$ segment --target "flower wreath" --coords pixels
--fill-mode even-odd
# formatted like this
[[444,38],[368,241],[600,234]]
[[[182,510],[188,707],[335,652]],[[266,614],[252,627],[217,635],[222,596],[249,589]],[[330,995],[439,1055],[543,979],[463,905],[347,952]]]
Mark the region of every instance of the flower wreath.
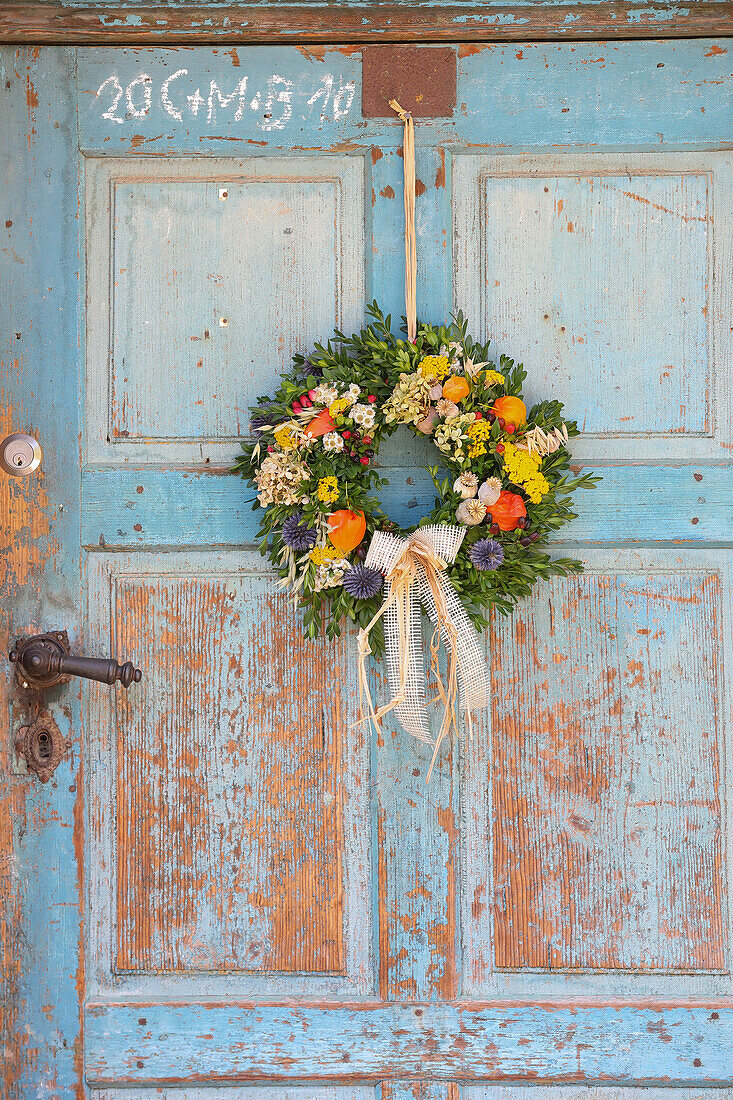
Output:
[[[367,310],[372,322],[351,337],[337,331],[333,339],[307,356],[297,355],[274,395],[260,398],[251,418],[252,441],[244,442],[235,469],[257,489],[253,507],[264,509],[258,534],[261,553],[272,561],[282,581],[303,607],[305,636],[315,639],[324,624],[327,637],[339,636],[344,618],[370,629],[370,651],[380,655],[384,648],[383,622],[378,618],[386,569],[374,567],[366,553],[375,531],[404,537],[425,526],[465,529],[454,560],[441,563],[469,619],[479,629],[487,625],[486,608],[508,613],[539,579],[583,570],[580,561],[550,557],[543,549],[549,536],[575,515],[571,508],[573,491],[596,482],[592,475],[570,476],[568,440],[578,434],[575,422],[563,419],[561,402],[546,399],[527,410],[521,395],[526,371],[503,354],[497,365],[489,360],[488,345],[474,342],[462,315],[439,327],[420,323],[414,343],[395,336],[375,301]],[[386,484],[375,463],[382,440],[402,425],[434,440],[440,463],[428,467],[438,494],[433,511],[409,529],[400,529],[382,510],[376,491]]]

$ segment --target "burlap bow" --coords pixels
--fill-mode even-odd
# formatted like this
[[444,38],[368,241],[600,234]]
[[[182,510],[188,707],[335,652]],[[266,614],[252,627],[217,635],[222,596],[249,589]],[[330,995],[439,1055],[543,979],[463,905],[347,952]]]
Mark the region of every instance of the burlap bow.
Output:
[[[452,727],[457,730],[456,707],[460,682],[460,703],[470,722],[472,713],[488,704],[489,692],[485,661],[472,626],[455,589],[445,575],[446,566],[454,561],[465,534],[465,527],[436,525],[421,528],[406,538],[383,532],[375,532],[364,564],[382,572],[386,579],[386,593],[382,608],[359,634],[359,665],[360,699],[366,702],[369,715],[375,722],[394,708],[404,729],[422,741],[433,743],[428,721],[421,639],[421,610],[423,606],[435,627],[430,646],[432,670],[436,679],[438,696],[444,705],[444,714],[428,775],[428,779],[441,742]],[[384,620],[387,662],[392,700],[375,711],[368,688],[366,669],[370,630],[382,616]],[[444,642],[448,655],[447,675],[445,684],[438,668],[439,638]]]

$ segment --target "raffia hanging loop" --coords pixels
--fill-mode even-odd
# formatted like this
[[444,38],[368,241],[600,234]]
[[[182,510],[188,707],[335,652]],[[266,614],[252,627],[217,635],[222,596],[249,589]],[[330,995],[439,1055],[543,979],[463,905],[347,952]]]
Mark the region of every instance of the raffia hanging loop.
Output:
[[390,100],[390,105],[404,124],[403,159],[404,186],[405,234],[405,298],[408,340],[415,342],[417,330],[416,309],[416,292],[417,270],[415,221],[415,153],[414,122],[411,114],[404,111],[396,100]]

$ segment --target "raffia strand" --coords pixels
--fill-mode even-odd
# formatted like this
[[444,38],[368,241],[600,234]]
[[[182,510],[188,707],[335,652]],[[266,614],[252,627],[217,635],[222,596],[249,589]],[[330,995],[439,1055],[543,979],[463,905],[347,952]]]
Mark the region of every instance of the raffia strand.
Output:
[[415,221],[415,159],[414,122],[411,114],[403,110],[398,101],[393,99],[388,103],[404,124],[403,157],[405,229],[405,299],[408,339],[413,342],[416,338],[417,325],[416,318],[416,292],[417,270]]

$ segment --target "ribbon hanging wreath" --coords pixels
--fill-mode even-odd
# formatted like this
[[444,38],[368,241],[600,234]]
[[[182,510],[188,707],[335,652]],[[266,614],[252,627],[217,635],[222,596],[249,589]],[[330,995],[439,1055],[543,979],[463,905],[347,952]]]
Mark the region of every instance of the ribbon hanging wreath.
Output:
[[[428,779],[443,739],[457,729],[461,711],[471,729],[473,714],[488,704],[490,695],[486,663],[476,632],[487,625],[484,608],[508,613],[537,580],[582,570],[581,562],[547,556],[542,544],[573,516],[572,492],[595,484],[595,477],[571,473],[568,441],[578,432],[574,422],[564,420],[560,402],[545,399],[528,410],[522,399],[523,367],[504,355],[490,363],[488,344],[473,340],[461,313],[442,326],[416,322],[415,144],[413,118],[393,99],[389,104],[403,122],[406,340],[397,335],[375,301],[366,308],[372,321],[351,337],[339,332],[306,355],[296,355],[273,396],[261,397],[250,419],[251,439],[244,441],[235,469],[257,489],[253,507],[265,509],[259,532],[261,554],[268,556],[303,612],[306,637],[337,637],[346,618],[357,623],[362,720],[376,722],[393,710],[406,732],[434,746]],[[438,493],[432,513],[404,532],[386,516],[373,492],[386,483],[373,464],[381,441],[403,425],[434,442],[442,465],[428,467]],[[391,699],[375,708],[367,681],[368,656],[386,653]],[[438,694],[428,702],[421,629],[423,609],[433,624],[429,661]],[[437,735],[431,736],[427,707],[436,700],[444,708]],[[440,661],[441,642],[446,654],[444,673]]]

